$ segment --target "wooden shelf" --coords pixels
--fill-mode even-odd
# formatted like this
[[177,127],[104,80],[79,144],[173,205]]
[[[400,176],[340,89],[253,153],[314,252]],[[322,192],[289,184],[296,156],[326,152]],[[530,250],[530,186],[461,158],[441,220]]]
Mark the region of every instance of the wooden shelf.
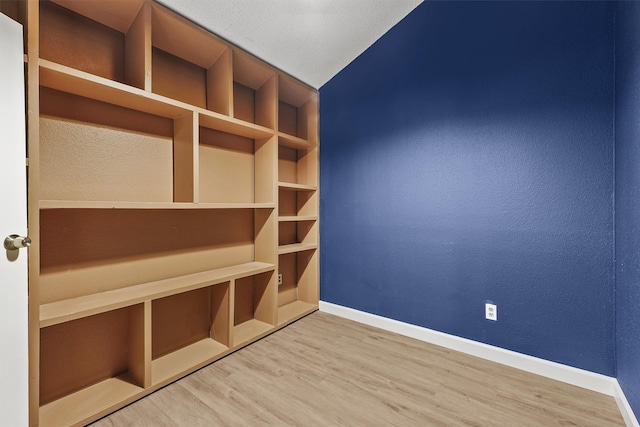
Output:
[[190,209],[275,209],[275,203],[202,203],[170,202],[166,203],[158,202],[129,202],[107,201],[76,201],[54,200],[40,200],[40,209],[155,209],[171,210]]
[[309,250],[313,250],[317,249],[318,245],[317,244],[301,243],[291,244],[283,245],[278,247],[278,255],[300,252]]
[[152,384],[155,385],[169,382],[183,375],[187,372],[195,370],[225,355],[230,351],[228,347],[212,339],[207,338],[168,354],[152,361]]
[[130,86],[46,60],[40,58],[40,85],[64,92],[143,112],[174,119],[186,115],[190,110],[188,105]]
[[250,138],[266,138],[272,136],[275,132],[265,127],[230,117],[163,96],[81,71],[40,58],[40,84],[45,87],[131,109],[167,118],[176,119],[184,116],[191,111],[199,114],[201,126]]
[[[29,224],[37,238],[31,251],[35,261],[29,264],[30,305],[35,315],[29,325],[33,373],[30,379],[30,423],[34,425],[85,425],[317,309],[318,293],[318,160],[318,92],[152,0],[100,1],[53,0],[18,2],[22,16],[35,18],[27,28],[26,40],[40,40],[36,50],[25,48],[29,154],[40,161],[27,163],[30,185]],[[285,273],[284,285],[278,287],[276,269]]]
[[273,329],[275,327],[259,320],[255,319],[251,319],[234,327],[233,338],[233,346],[235,347],[240,346],[261,337]]
[[111,378],[81,390],[45,405],[40,408],[40,426],[55,426],[80,424],[90,417],[94,419],[106,413],[114,406],[132,399],[143,391],[141,387],[134,385],[132,380],[127,374]]
[[283,222],[289,222],[308,221],[315,221],[317,220],[317,216],[309,215],[305,215],[307,216],[282,216],[278,217],[278,221]]
[[284,146],[295,149],[312,149],[316,147],[316,144],[308,140],[282,132],[278,132],[278,143]]
[[298,300],[280,307],[278,309],[278,326],[280,326],[291,322],[312,312],[317,310],[319,308],[315,305]]
[[167,279],[156,281],[114,290],[45,304],[40,306],[40,328],[45,327],[136,304],[142,302],[217,284],[241,277],[246,277],[274,270],[275,266],[271,264],[259,262],[251,262],[243,264]]
[[285,182],[278,182],[278,187],[284,189],[296,191],[316,191],[318,187],[309,185],[293,183]]

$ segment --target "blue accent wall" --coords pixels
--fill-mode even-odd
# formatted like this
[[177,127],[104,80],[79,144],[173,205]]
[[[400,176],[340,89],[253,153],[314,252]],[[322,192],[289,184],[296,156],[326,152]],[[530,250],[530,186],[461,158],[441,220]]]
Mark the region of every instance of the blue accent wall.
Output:
[[[426,1],[321,89],[321,300],[330,302],[603,374],[615,375],[613,219],[614,163],[614,2],[452,2]],[[498,322],[484,320],[484,305],[488,300],[498,305]]]
[[638,419],[640,419],[640,2],[619,2],[616,6],[616,254],[617,261],[616,282],[616,294],[617,368],[618,380]]

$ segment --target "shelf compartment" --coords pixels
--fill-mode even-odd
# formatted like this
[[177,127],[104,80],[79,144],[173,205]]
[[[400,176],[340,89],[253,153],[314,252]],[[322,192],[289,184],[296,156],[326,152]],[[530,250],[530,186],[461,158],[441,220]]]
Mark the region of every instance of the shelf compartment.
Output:
[[318,273],[317,250],[310,248],[307,250],[290,252],[279,254],[278,272],[282,275],[282,284],[278,286],[278,326],[287,323],[317,307],[318,302],[317,283]]
[[319,306],[301,301],[297,300],[279,307],[278,310],[278,327],[283,325],[294,321],[317,310]]
[[64,65],[42,59],[40,59],[40,85],[45,87],[123,107],[133,110],[173,119],[186,115],[191,109],[186,104],[133,87],[98,76],[94,76],[86,72],[74,69]]
[[275,329],[273,325],[254,319],[250,319],[234,327],[234,347],[239,347],[258,339]]
[[153,92],[196,106],[226,115],[230,114],[232,75],[230,50],[226,44],[216,37],[202,29],[194,26],[184,19],[154,4],[152,15],[152,82],[151,87]]
[[317,136],[317,97],[314,90],[297,81],[284,75],[280,75],[278,89],[278,132],[315,143]]
[[295,216],[300,215],[302,216],[316,214],[318,209],[317,196],[316,191],[302,191],[299,189],[294,189],[282,187],[279,187],[278,196],[278,214],[281,216]]
[[[278,197],[278,213],[279,217],[278,230],[278,243],[280,247],[287,245],[304,244],[317,244],[318,224],[317,225],[318,197],[317,191],[307,189],[314,187],[308,185],[292,184],[288,186],[279,186]],[[280,254],[281,248],[278,249]]]
[[123,33],[101,24],[72,11],[48,1],[39,2],[40,10],[40,54],[41,58],[60,63],[79,70],[123,83],[125,82],[125,37]]
[[[228,267],[250,265],[255,259],[254,217],[255,209],[175,210],[94,209],[49,209],[40,211],[40,302],[46,304],[86,296],[91,302],[91,295],[121,289],[116,295],[127,295],[125,288],[154,292],[156,287],[168,286],[168,290],[193,285],[192,281],[205,280],[210,271],[214,279]],[[204,278],[197,274],[205,272]],[[137,291],[129,296],[135,298]]]
[[199,201],[207,203],[219,202],[234,203],[253,203],[255,199],[255,140],[201,127],[199,138]]
[[[318,224],[317,221],[282,221],[278,223],[278,238],[279,252],[283,246],[296,245],[317,245]],[[306,246],[298,246],[302,248]]]
[[122,375],[117,377],[111,378],[83,389],[40,407],[40,414],[39,425],[43,427],[49,426],[76,425],[92,421],[133,400],[143,392],[143,388],[133,384],[131,378],[126,375]]
[[148,300],[156,299],[220,283],[242,277],[273,271],[276,267],[272,264],[258,262],[251,262],[242,264],[146,283],[128,287],[59,301],[40,305],[40,327],[45,327],[125,307]]
[[230,310],[229,281],[214,285],[157,299],[152,302],[152,380],[154,384],[169,380],[206,363],[225,353],[229,347]]
[[239,119],[264,126],[270,129],[275,129],[276,107],[276,76],[275,71],[264,64],[252,58],[246,54],[236,50],[233,54],[233,116]]
[[187,346],[152,361],[152,380],[154,385],[163,384],[170,382],[182,376],[187,372],[194,371],[207,364],[222,357],[230,352],[229,348],[222,344],[210,338],[206,338]]
[[41,93],[42,104],[40,122],[41,194],[44,199],[73,200],[105,200],[163,202],[173,202],[173,122],[169,119],[123,108],[58,91],[42,88]]
[[235,280],[233,284],[234,299],[232,346],[236,347],[241,346],[264,335],[273,328],[276,322],[276,282],[274,273],[273,271]]
[[156,94],[113,81],[46,60],[40,58],[40,82],[41,86],[123,107],[142,112],[173,119],[177,119],[186,115],[193,111],[198,114],[201,126],[250,138],[265,138],[273,135],[273,131],[262,126],[246,122],[211,111],[197,107]]
[[318,149],[295,149],[281,144],[281,138],[279,138],[278,157],[278,182],[286,182],[290,184],[298,184],[302,186],[317,187],[318,183]]
[[202,108],[207,108],[207,70],[154,47],[152,54],[152,88],[154,93],[174,99]]
[[91,411],[99,404],[98,400],[104,397],[106,400],[103,404],[105,409],[112,404],[127,398],[141,390],[145,381],[145,359],[144,340],[137,339],[145,334],[144,309],[143,303],[132,306],[40,329],[40,401],[42,406],[51,404],[51,408],[57,408],[58,416],[63,407],[68,410],[77,405],[76,409],[82,413]]
[[282,132],[278,132],[279,144],[286,147],[294,149],[311,149],[316,147],[317,145],[314,143],[302,138],[292,136]]

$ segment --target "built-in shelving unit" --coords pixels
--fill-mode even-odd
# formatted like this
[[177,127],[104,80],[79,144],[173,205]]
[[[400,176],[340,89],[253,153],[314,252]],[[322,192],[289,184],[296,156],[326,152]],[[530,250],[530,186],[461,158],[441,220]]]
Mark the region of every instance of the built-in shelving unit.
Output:
[[318,92],[150,0],[40,1],[0,1],[0,12],[25,25],[25,65],[27,69],[29,197],[29,228],[33,243],[29,250],[30,346],[30,421],[32,425],[83,425],[125,405],[318,309]]

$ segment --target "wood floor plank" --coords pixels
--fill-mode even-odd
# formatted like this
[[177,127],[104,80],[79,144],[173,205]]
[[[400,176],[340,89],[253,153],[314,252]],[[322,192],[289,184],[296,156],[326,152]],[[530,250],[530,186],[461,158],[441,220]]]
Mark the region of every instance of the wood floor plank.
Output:
[[580,388],[471,356],[326,314],[316,312],[283,329],[184,378],[94,423],[94,427],[129,426],[230,426],[249,425],[294,426],[307,425],[330,426],[496,426],[531,427],[548,426],[573,426],[596,427],[625,426],[613,397]]

